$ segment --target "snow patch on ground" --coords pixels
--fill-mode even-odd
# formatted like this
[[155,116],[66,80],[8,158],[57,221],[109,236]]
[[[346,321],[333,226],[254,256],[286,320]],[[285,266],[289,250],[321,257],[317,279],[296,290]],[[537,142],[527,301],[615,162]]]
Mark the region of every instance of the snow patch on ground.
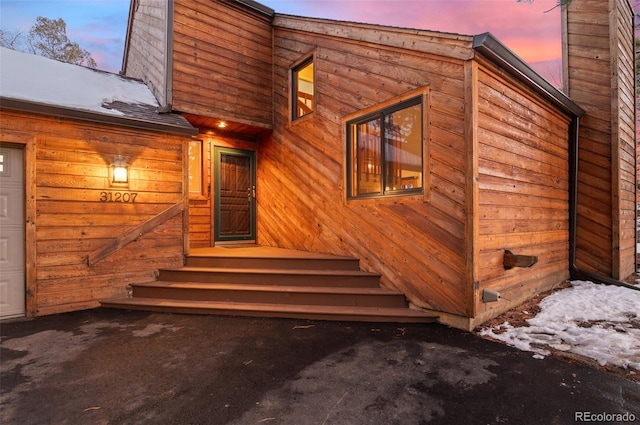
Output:
[[622,287],[602,285],[586,281],[573,281],[571,287],[554,293],[542,300],[540,304],[541,312],[527,321],[529,326],[515,327],[508,322],[481,330],[480,335],[502,341],[521,350],[534,352],[536,358],[548,355],[554,350],[570,352],[593,359],[602,366],[611,365],[640,370],[640,291]]

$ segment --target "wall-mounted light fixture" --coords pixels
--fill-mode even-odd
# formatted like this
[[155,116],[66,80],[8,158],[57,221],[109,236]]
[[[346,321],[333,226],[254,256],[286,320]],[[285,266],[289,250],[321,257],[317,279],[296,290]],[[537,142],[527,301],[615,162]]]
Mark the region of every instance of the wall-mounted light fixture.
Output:
[[111,164],[112,172],[112,183],[128,183],[128,170],[129,164],[126,163],[122,155],[115,155],[114,160]]

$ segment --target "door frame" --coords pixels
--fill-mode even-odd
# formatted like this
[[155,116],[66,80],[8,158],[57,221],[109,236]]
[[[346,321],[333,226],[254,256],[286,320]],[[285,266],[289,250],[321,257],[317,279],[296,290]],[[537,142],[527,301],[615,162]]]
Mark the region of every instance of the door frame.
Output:
[[[28,315],[28,276],[29,270],[27,266],[28,262],[27,260],[29,253],[27,243],[27,201],[26,192],[27,188],[26,161],[27,152],[22,145],[17,145],[4,143],[0,143],[0,151],[7,154],[7,160],[2,164],[8,167],[8,171],[1,173],[9,176],[13,173],[20,178],[15,186],[18,190],[21,204],[19,210],[20,215],[19,220],[21,224],[19,239],[19,260],[15,263],[9,263],[9,266],[16,266],[20,279],[20,283],[12,288],[19,291],[20,309],[6,315],[0,316],[1,320],[20,317],[24,317]],[[14,251],[15,247],[7,246],[6,254],[10,257],[10,251]],[[9,268],[10,274],[17,271]],[[13,154],[19,153],[19,159]]]
[[[214,196],[213,215],[213,245],[238,242],[255,243],[257,235],[256,234],[256,195],[256,151],[225,147],[214,146],[213,163]],[[249,235],[227,236],[220,236],[221,223],[220,218],[220,201],[221,197],[219,184],[220,180],[221,166],[221,157],[223,154],[239,156],[249,158],[250,168],[250,182],[252,189],[252,193],[250,207],[250,231]]]

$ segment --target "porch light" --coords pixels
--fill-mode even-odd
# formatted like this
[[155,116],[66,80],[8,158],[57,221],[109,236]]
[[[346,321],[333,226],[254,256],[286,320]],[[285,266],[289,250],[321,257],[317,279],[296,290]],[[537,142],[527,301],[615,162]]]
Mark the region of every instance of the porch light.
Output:
[[227,122],[223,121],[219,121],[217,124],[217,126],[219,129],[223,129],[227,128],[228,125]]
[[112,183],[128,183],[128,169],[129,165],[124,160],[122,155],[115,155],[113,163],[111,164],[112,170]]

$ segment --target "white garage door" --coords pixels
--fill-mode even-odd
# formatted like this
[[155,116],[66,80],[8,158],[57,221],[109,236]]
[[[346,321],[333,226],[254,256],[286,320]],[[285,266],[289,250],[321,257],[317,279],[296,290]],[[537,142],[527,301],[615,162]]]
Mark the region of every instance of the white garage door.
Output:
[[25,259],[24,248],[25,237],[24,216],[24,174],[23,151],[19,149],[7,148],[0,148],[0,318],[20,317],[25,314]]

